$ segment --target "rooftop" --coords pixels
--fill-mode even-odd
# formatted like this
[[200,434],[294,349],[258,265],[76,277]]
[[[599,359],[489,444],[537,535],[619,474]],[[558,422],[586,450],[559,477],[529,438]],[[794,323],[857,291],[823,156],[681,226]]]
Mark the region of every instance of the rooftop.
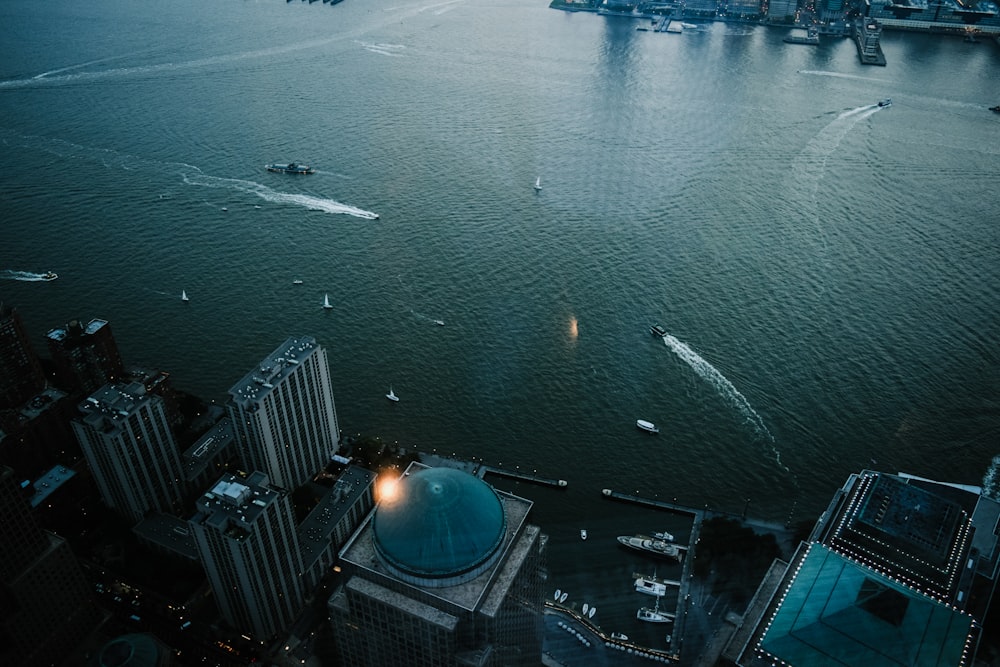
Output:
[[299,363],[320,347],[312,336],[290,337],[260,363],[257,369],[250,372],[230,388],[229,393],[234,402],[242,406],[259,401],[271,391],[273,387],[293,372]]
[[315,561],[329,544],[335,528],[344,516],[354,508],[357,501],[374,482],[375,473],[361,467],[352,465],[347,467],[319,503],[306,517],[298,527],[299,542],[304,562],[307,566]]
[[190,521],[214,527],[228,537],[239,540],[245,539],[250,533],[250,527],[270,503],[276,500],[281,492],[270,485],[266,473],[254,472],[245,479],[231,474],[225,475],[196,502],[197,513]]

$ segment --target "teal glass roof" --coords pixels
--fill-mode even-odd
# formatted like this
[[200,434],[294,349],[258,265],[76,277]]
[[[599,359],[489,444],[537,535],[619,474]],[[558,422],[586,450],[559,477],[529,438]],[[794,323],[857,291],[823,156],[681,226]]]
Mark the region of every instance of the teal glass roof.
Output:
[[973,619],[964,614],[841,556],[816,543],[801,562],[780,606],[760,642],[759,648],[789,664],[816,667],[842,667],[846,665],[902,665],[916,667],[952,667],[963,663],[963,652]]
[[469,573],[475,575],[493,558],[502,542],[506,531],[506,520],[502,502],[492,487],[471,474],[451,468],[425,468],[401,477],[392,496],[381,500],[376,510],[373,522],[375,548],[384,561],[398,573],[423,580],[450,579]]

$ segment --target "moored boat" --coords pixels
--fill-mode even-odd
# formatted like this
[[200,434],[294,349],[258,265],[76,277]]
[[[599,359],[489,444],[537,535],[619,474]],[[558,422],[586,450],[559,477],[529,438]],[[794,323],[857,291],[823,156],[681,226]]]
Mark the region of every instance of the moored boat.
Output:
[[634,582],[635,590],[638,592],[659,597],[666,595],[666,585],[660,582],[655,581],[649,578],[643,577],[637,577]]
[[656,539],[643,535],[638,535],[634,536],[617,536],[618,542],[624,546],[640,551],[662,556],[674,558],[680,560],[682,556],[682,549],[674,543]]
[[288,163],[274,163],[265,165],[266,170],[271,172],[291,174],[313,174],[315,170],[312,167],[294,162]]
[[653,434],[659,434],[659,429],[653,423],[642,419],[637,419],[636,424],[637,428]]
[[652,609],[643,607],[637,611],[637,620],[656,623],[664,623],[671,622],[675,616],[669,613],[661,612],[656,608]]

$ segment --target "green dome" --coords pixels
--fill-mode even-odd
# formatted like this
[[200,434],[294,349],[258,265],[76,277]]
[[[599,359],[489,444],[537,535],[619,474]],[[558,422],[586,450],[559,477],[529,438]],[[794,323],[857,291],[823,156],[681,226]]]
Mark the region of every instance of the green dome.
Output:
[[399,480],[392,496],[381,500],[375,514],[373,524],[375,548],[385,564],[399,577],[411,583],[428,586],[454,585],[473,578],[491,566],[499,556],[499,549],[506,531],[506,522],[503,504],[493,488],[473,475],[451,468],[425,468],[404,476]]

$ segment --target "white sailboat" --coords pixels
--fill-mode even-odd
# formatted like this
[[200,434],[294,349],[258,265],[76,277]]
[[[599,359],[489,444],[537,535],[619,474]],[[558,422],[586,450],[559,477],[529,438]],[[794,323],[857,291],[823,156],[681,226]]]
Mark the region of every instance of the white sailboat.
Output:
[[589,610],[589,605],[588,603],[584,603],[582,609],[582,615],[587,615]]
[[557,588],[554,594],[554,600],[558,601],[560,597],[561,593],[561,590]]
[[188,302],[190,298],[186,295],[186,291],[182,289],[181,300],[183,302]]
[[542,188],[540,181],[540,176],[536,178],[536,181],[533,187],[536,192],[541,190]]
[[596,607],[592,605],[588,613],[588,617],[592,619],[596,612]]
[[391,386],[389,391],[386,395],[386,398],[394,402],[398,402],[399,400],[398,396],[395,395],[393,390]]
[[332,309],[333,307],[330,302],[328,293],[327,295],[326,293],[323,305],[324,310],[325,309]]

